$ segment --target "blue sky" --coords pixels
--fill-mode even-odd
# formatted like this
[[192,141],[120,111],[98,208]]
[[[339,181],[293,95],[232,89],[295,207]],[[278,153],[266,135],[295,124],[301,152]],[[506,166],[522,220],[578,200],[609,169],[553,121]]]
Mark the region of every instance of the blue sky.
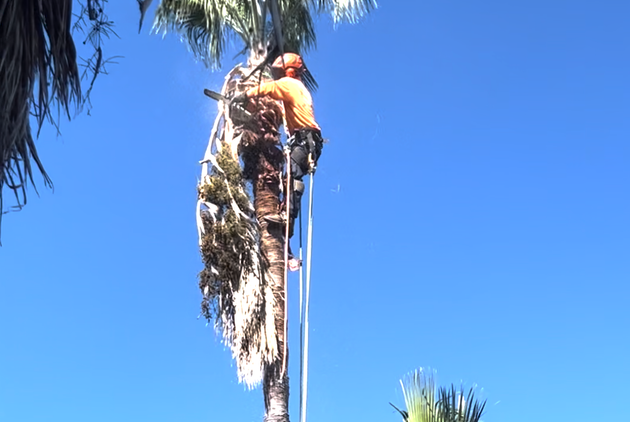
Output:
[[[380,8],[360,24],[333,28],[328,18],[318,20],[319,47],[304,58],[321,86],[314,96],[317,117],[329,142],[325,147],[316,178],[310,362],[309,421],[399,421],[388,402],[403,405],[398,379],[418,366],[436,368],[439,383],[477,384],[488,403],[485,422],[630,420],[627,403],[630,352],[628,296],[630,237],[628,182],[630,87],[628,3],[620,1],[401,1],[380,1]],[[137,2],[110,2],[109,13],[121,38],[106,43],[107,54],[125,56],[96,82],[92,113],[63,124],[60,138],[47,127],[38,142],[41,157],[56,186],[53,194],[39,183],[40,198],[32,190],[27,208],[4,216],[0,257],[0,421],[262,421],[262,390],[247,391],[238,382],[230,356],[211,327],[198,319],[200,298],[196,275],[201,270],[194,216],[197,178],[217,105],[202,95],[203,88],[219,89],[224,73],[207,71],[175,37],[137,35]],[[296,421],[299,383],[297,279],[290,290],[291,416]],[[223,72],[235,63],[228,54]]]

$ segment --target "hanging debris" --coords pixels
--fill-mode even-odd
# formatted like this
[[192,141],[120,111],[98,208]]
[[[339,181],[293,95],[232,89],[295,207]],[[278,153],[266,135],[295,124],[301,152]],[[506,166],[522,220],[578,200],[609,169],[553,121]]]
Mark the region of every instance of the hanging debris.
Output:
[[[213,321],[216,329],[221,332],[225,343],[230,347],[237,366],[239,380],[251,388],[261,382],[265,365],[274,361],[278,355],[279,339],[273,311],[277,301],[271,285],[270,262],[264,259],[261,250],[262,235],[252,201],[252,193],[257,190],[255,184],[271,176],[261,173],[260,160],[266,161],[262,167],[272,170],[268,173],[279,174],[282,164],[282,155],[279,149],[279,133],[277,129],[281,122],[282,110],[276,102],[266,103],[246,112],[230,106],[229,101],[221,101],[202,167],[202,176],[198,189],[199,195],[197,220],[202,257],[205,268],[201,271],[199,285],[203,295],[202,313],[207,320]],[[222,96],[253,86],[257,81],[252,79],[245,84],[239,82],[245,70],[238,66],[229,73],[221,93]],[[239,160],[239,152],[243,160],[243,171]]]

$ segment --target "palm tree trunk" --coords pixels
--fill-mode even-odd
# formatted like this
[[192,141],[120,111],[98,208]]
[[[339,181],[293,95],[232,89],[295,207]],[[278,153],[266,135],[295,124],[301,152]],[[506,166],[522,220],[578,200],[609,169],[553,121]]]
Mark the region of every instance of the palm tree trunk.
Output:
[[[264,222],[264,216],[275,214],[280,210],[280,192],[282,168],[284,156],[280,148],[279,127],[283,119],[279,112],[278,103],[268,98],[257,98],[256,104],[259,109],[257,123],[260,132],[255,134],[255,140],[249,154],[242,155],[247,178],[247,166],[253,170],[249,176],[253,184],[255,214],[261,225],[261,252],[268,266],[270,277],[269,283],[274,297],[274,323],[277,336],[277,353],[275,359],[264,366],[263,389],[265,409],[265,422],[289,422],[288,404],[289,398],[288,357],[288,340],[285,336],[285,311],[286,301],[284,283],[285,270],[284,254],[285,232],[280,226],[270,226]],[[263,44],[259,45],[250,55],[249,66],[250,72],[265,59]]]
[[[284,284],[285,268],[284,255],[285,231],[279,226],[270,226],[264,222],[264,216],[275,214],[280,210],[280,192],[282,168],[284,156],[280,148],[279,127],[282,119],[278,112],[278,104],[269,98],[258,98],[255,103],[263,109],[258,113],[260,133],[256,133],[256,153],[249,156],[250,163],[255,162],[251,178],[253,185],[255,215],[261,224],[261,252],[267,263],[270,276],[269,284],[274,295],[274,320],[278,343],[276,356],[273,362],[265,364],[263,379],[263,389],[265,408],[265,422],[289,422],[288,405],[289,395],[288,360],[288,340],[285,336],[285,311],[286,301]],[[253,69],[265,59],[264,55],[257,54],[255,49],[249,60],[250,69]],[[244,160],[245,167],[249,166],[246,159]],[[261,45],[257,51],[264,51]]]
[[[266,366],[264,371],[263,388],[266,414],[264,422],[288,422],[289,379],[286,371],[282,374],[284,355],[284,344],[286,340],[284,330],[285,303],[284,280],[284,231],[278,226],[270,226],[263,224],[261,229],[262,241],[262,253],[266,257],[272,279],[270,282],[275,299],[274,314],[276,330],[278,334],[277,357],[274,362]],[[262,152],[258,164],[257,179],[254,184],[254,204],[258,221],[264,221],[263,217],[277,212],[279,208],[280,180],[280,173],[274,169]],[[286,359],[288,360],[288,346]]]

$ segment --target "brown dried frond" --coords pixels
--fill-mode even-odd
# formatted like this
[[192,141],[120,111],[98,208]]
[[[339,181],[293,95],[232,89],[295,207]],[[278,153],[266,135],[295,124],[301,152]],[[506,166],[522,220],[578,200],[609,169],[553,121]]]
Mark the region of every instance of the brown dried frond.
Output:
[[[210,173],[202,171],[202,183],[199,188],[199,199],[208,209],[208,214],[202,214],[200,221],[202,226],[201,251],[205,269],[199,273],[199,286],[203,294],[201,313],[209,320],[214,320],[216,328],[222,332],[224,340],[230,347],[236,363],[239,379],[251,387],[262,380],[263,370],[275,361],[281,352],[282,343],[281,336],[282,327],[277,324],[277,309],[282,298],[278,293],[275,279],[278,265],[282,268],[281,252],[270,257],[262,251],[264,239],[268,239],[268,232],[257,223],[262,216],[277,209],[279,202],[279,187],[284,158],[280,145],[279,127],[282,122],[282,105],[269,98],[261,97],[247,104],[247,113],[223,103],[213,129],[208,151],[217,151],[203,161],[213,163]],[[229,96],[254,86],[258,83],[255,77],[243,83],[241,79],[245,71],[237,67],[230,72],[222,93]],[[256,216],[249,193],[251,188],[257,207]],[[235,159],[238,151],[241,160]]]

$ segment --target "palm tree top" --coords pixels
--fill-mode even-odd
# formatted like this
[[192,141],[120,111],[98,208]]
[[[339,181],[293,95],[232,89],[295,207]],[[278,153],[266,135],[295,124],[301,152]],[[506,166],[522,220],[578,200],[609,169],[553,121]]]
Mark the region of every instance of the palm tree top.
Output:
[[254,53],[264,54],[273,48],[277,35],[274,31],[274,10],[277,10],[282,30],[282,40],[281,51],[294,51],[300,53],[315,47],[316,41],[313,18],[315,15],[330,14],[335,24],[342,22],[354,23],[370,11],[377,7],[376,0],[162,0],[156,11],[153,30],[161,33],[174,32],[179,33],[195,55],[207,65],[213,68],[218,68],[223,57],[227,42],[233,39],[240,39],[244,47],[242,52],[263,49]]
[[405,422],[479,422],[485,410],[486,400],[480,400],[476,397],[475,388],[471,388],[466,392],[462,385],[458,388],[451,384],[450,388],[444,387],[437,388],[435,381],[435,370],[420,368],[406,376],[401,381],[406,410],[402,410],[390,403],[400,414]]

